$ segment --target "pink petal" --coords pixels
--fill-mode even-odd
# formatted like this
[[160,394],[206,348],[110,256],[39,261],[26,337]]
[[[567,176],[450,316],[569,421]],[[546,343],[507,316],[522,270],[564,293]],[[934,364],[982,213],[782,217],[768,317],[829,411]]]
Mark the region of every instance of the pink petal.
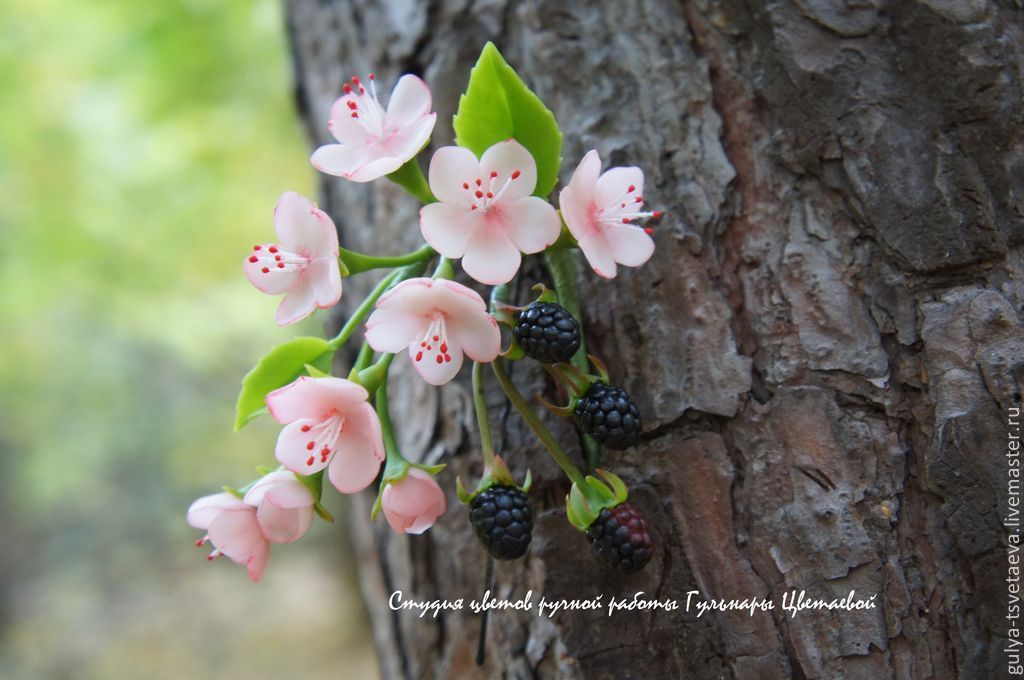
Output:
[[246,510],[248,505],[230,493],[224,492],[202,497],[193,502],[187,512],[187,520],[190,525],[199,529],[207,530],[214,519],[223,512],[228,511]]
[[598,208],[605,208],[619,203],[627,193],[631,199],[643,194],[644,177],[642,170],[637,167],[631,166],[629,167],[616,167],[610,169],[600,176],[596,183],[594,191],[594,201]]
[[607,225],[604,230],[604,236],[616,261],[623,265],[634,267],[642,265],[649,260],[653,253],[655,246],[654,241],[642,228],[632,225]]
[[477,229],[469,241],[461,265],[468,275],[480,282],[489,285],[496,285],[508,282],[514,277],[521,263],[520,251],[512,242],[503,229],[488,224],[487,228]]
[[369,182],[385,176],[397,170],[410,158],[415,155],[417,151],[413,149],[406,157],[391,155],[376,156],[344,175],[350,181],[361,183]]
[[257,519],[264,534],[269,541],[275,543],[290,543],[302,537],[311,526],[313,519],[313,509],[311,504],[304,507],[286,508],[276,505],[268,500],[259,505],[257,512]]
[[446,499],[435,479],[428,473],[418,468],[410,468],[406,476],[397,482],[387,485],[382,496],[382,503],[386,518],[395,531],[415,534],[419,534],[432,526],[436,520],[446,510]]
[[314,312],[317,307],[313,286],[307,281],[301,281],[287,293],[277,308],[275,315],[275,321],[278,326],[286,326],[302,320]]
[[250,558],[266,541],[256,517],[256,509],[248,506],[246,510],[230,511],[221,513],[214,519],[209,528],[210,542],[222,553],[237,563],[246,564]]
[[364,338],[375,351],[396,353],[406,347],[425,331],[429,321],[420,315],[407,313],[403,310],[385,309],[377,309],[372,313],[367,322]]
[[293,472],[286,470],[277,470],[266,475],[255,483],[245,495],[244,502],[249,505],[258,506],[266,499],[278,507],[290,509],[311,506],[314,500],[311,491],[297,479]]
[[314,378],[309,376],[302,376],[292,383],[267,394],[265,401],[272,416],[281,423],[288,423],[304,418],[309,418],[319,421],[335,412],[346,413],[355,409],[362,403],[366,402],[369,395],[363,387],[345,379],[333,377]]
[[321,309],[326,309],[335,305],[340,299],[342,292],[342,282],[337,258],[333,256],[325,258],[318,258],[311,261],[305,273],[312,291],[316,306]]
[[554,208],[545,200],[531,195],[514,201],[501,201],[500,214],[507,233],[514,245],[521,251],[528,254],[540,252],[557,240],[561,230],[561,222]]
[[364,402],[348,413],[344,431],[356,433],[371,443],[374,457],[381,461],[385,460],[385,451],[380,423],[377,413],[369,403]]
[[435,295],[431,290],[435,282],[431,279],[426,277],[418,277],[403,281],[392,288],[380,297],[376,305],[377,309],[383,309],[411,314],[426,315],[429,307],[433,305]]
[[[271,243],[259,245],[259,250],[250,252],[243,263],[243,270],[246,277],[252,285],[262,292],[273,295],[285,293],[295,286],[300,276],[300,270],[281,270],[274,266],[265,254],[272,247],[282,248],[281,244]],[[264,272],[265,267],[268,271]]]
[[[535,189],[537,177],[535,160],[526,148],[514,139],[510,139],[491,146],[480,159],[480,174],[487,183],[492,173],[497,172],[494,182],[495,191],[502,188],[507,180],[511,180],[508,187],[501,196],[501,201],[513,200],[531,195]],[[513,181],[510,177],[518,171],[517,177]]]
[[570,233],[578,240],[588,237],[597,229],[591,218],[594,205],[594,191],[601,169],[601,163],[598,153],[592,149],[584,157],[575,170],[568,185],[559,193],[559,206]]
[[346,94],[336,100],[332,106],[328,124],[328,129],[336,139],[344,145],[356,147],[364,145],[370,139],[366,129],[357,119],[352,117],[353,110],[348,106],[351,101],[358,104],[359,98],[351,94]]
[[386,115],[386,124],[390,127],[405,128],[416,122],[419,118],[429,114],[431,106],[431,93],[427,85],[419,78],[410,74],[401,77],[396,84],[389,98]]
[[465,353],[475,360],[484,362],[493,361],[500,351],[500,331],[495,320],[487,311],[486,303],[476,292],[454,281],[438,280],[434,284],[439,293],[439,302],[449,320],[446,326],[448,334]]
[[614,278],[617,272],[617,268],[613,251],[602,233],[598,232],[587,238],[580,239],[578,243],[581,250],[594,271],[599,275],[606,278]]
[[[483,178],[478,160],[472,152],[466,148],[454,146],[446,146],[439,149],[433,154],[428,171],[429,184],[432,192],[439,201],[464,204],[468,207],[472,202],[475,178]],[[463,184],[468,184],[471,189],[465,189]]]
[[269,544],[265,541],[255,549],[246,563],[247,573],[250,579],[255,583],[259,582],[264,572],[269,559]]
[[310,200],[294,192],[284,192],[275,207],[274,217],[275,229],[283,245],[289,250],[311,257],[337,257],[339,249],[336,227],[331,219]]
[[600,175],[602,164],[597,150],[590,150],[585,155],[578,165],[570,179],[569,186],[573,186],[580,194],[585,196],[593,194]]
[[[304,432],[302,426],[316,426],[316,421],[309,419],[299,419],[285,426],[279,435],[275,449],[275,456],[278,461],[294,473],[305,475],[311,475],[325,468],[332,459],[328,456],[325,461],[320,454],[320,447],[314,442],[314,438],[308,431]],[[311,442],[315,443],[313,447],[308,447]]]
[[416,357],[420,350],[419,345],[414,343],[409,345],[409,355],[414,368],[427,383],[437,386],[446,384],[454,378],[463,364],[463,352],[455,337],[449,333],[448,342],[448,354],[451,358],[450,362],[442,359],[441,363],[437,362],[435,357],[439,355],[423,353],[417,362]]
[[342,493],[351,494],[363,490],[373,482],[379,472],[382,462],[377,456],[372,442],[360,433],[345,431],[338,439],[337,450],[328,468],[328,476],[332,484]]
[[481,226],[482,213],[472,210],[462,203],[435,202],[424,206],[420,212],[420,221],[421,231],[425,241],[433,248],[446,257],[459,258],[464,255],[468,240],[477,228]]
[[335,144],[323,145],[315,150],[310,159],[312,165],[319,171],[336,176],[348,177],[359,168],[367,163],[371,157],[369,149],[366,145]]

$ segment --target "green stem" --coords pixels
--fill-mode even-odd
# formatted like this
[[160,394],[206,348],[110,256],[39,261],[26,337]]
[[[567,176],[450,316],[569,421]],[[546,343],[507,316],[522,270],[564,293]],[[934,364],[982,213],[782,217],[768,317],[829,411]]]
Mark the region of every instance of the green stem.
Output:
[[491,364],[498,381],[509,400],[540,439],[552,457],[570,479],[574,483],[584,491],[588,488],[583,475],[580,471],[571,461],[550,432],[533,411],[526,402],[519,391],[511,381],[505,369],[501,358],[496,358]]
[[365,255],[360,253],[342,248],[340,252],[340,259],[349,276],[375,269],[399,267],[427,260],[436,253],[429,245],[425,245],[417,250],[401,256],[391,257],[382,257]]
[[352,369],[353,372],[357,373],[368,367],[373,357],[373,349],[368,343],[364,342],[361,347],[358,353]]
[[[387,394],[387,381],[385,376],[376,391],[375,404],[381,430],[386,453],[386,463],[384,475],[386,480],[389,476],[389,472],[394,472],[400,468],[407,467],[407,462],[399,451],[389,411],[389,404]],[[395,355],[387,355],[385,369],[390,363],[390,359]]]
[[[587,349],[577,286],[577,270],[575,252],[569,249],[553,250],[548,249],[543,255],[561,305],[579,322],[580,338],[580,347],[570,360],[582,373],[589,373],[590,368],[587,356]],[[600,465],[600,446],[597,441],[583,433],[583,442],[588,466],[593,469]]]
[[383,278],[354,312],[336,336],[328,342],[328,349],[333,352],[338,350],[351,336],[362,323],[372,310],[380,296],[396,283],[407,278],[420,275],[424,266],[425,260],[421,260],[395,270]]
[[432,203],[437,200],[433,195],[416,157],[413,157],[397,170],[387,176],[389,180],[401,186],[412,195],[424,203]]
[[486,469],[490,469],[493,463],[494,451],[486,404],[483,391],[483,364],[475,361],[472,372],[472,381],[473,397],[481,443],[482,452]]

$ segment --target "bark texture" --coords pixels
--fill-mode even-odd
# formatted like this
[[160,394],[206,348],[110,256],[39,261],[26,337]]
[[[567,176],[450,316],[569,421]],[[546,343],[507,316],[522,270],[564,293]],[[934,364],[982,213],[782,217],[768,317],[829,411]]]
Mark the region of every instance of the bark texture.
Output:
[[[566,613],[552,619],[501,612],[491,618],[486,677],[637,678],[987,678],[1001,674],[1005,608],[1005,539],[998,512],[1006,497],[1006,410],[1020,399],[1024,344],[1021,322],[1024,220],[1024,33],[1019,9],[987,0],[701,0],[586,3],[561,0],[290,1],[287,8],[300,109],[314,144],[326,143],[328,110],[346,78],[375,69],[381,84],[406,71],[421,74],[432,88],[439,118],[432,146],[452,143],[451,117],[483,42],[491,39],[554,112],[565,134],[563,183],[584,151],[596,147],[608,164],[642,166],[649,205],[670,212],[656,227],[657,253],[647,265],[605,282],[586,270],[579,276],[588,342],[637,401],[647,421],[643,445],[625,453],[605,452],[604,464],[623,476],[653,527],[660,550],[646,570],[626,578],[605,570],[563,516],[565,484],[516,413],[505,413],[493,379],[488,392],[497,439],[517,474],[535,473],[536,536],[527,559],[496,567],[497,595],[518,598],[531,589],[550,598],[647,595],[684,601],[690,589],[718,598],[774,597],[795,588],[815,596],[878,595],[878,609],[850,613],[725,613],[697,618],[696,612]],[[417,599],[479,598],[485,562],[452,485],[456,473],[474,485],[481,472],[466,371],[443,390],[428,388],[399,359],[392,388],[402,447],[408,456],[448,463],[449,511],[428,535],[406,539],[361,518],[372,498],[357,498],[353,527],[384,678],[471,677],[479,617],[467,611],[421,618],[387,609],[393,589]],[[338,222],[347,247],[393,254],[418,243],[417,204],[388,182],[359,185],[323,176],[321,200]],[[559,399],[535,364],[519,362],[513,376],[524,392]],[[570,424],[548,417],[555,432],[579,459],[579,440]],[[524,268],[519,301],[544,273],[538,261]],[[366,283],[345,282],[349,305]]]

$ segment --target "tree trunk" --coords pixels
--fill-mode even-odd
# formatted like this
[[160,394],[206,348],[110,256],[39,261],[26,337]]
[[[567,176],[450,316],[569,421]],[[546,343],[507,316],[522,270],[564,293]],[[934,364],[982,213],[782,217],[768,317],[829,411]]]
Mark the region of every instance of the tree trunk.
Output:
[[[606,570],[564,516],[565,480],[491,380],[487,391],[498,442],[518,477],[532,468],[537,521],[528,557],[496,566],[496,596],[559,599],[646,596],[680,601],[677,611],[567,612],[549,619],[534,612],[491,615],[486,677],[986,678],[1002,673],[1005,606],[1006,411],[1019,402],[1024,343],[1021,322],[1024,216],[1024,114],[1021,105],[1024,32],[1019,11],[985,0],[777,0],[706,0],[587,3],[560,0],[292,1],[287,4],[299,108],[315,145],[328,142],[327,113],[346,78],[372,70],[388,85],[402,72],[419,73],[432,88],[438,121],[431,146],[452,144],[451,117],[484,41],[492,40],[554,113],[565,135],[563,183],[587,149],[597,148],[608,165],[642,166],[647,204],[669,212],[655,227],[657,252],[649,264],[604,281],[584,267],[579,279],[587,341],[636,400],[646,420],[643,443],[624,453],[604,451],[603,464],[624,478],[654,531],[658,553],[645,570],[627,577]],[[466,609],[422,618],[387,607],[392,590],[418,600],[481,597],[485,556],[454,493],[454,477],[474,486],[482,471],[466,372],[441,390],[423,385],[402,357],[394,364],[393,409],[404,453],[444,463],[450,510],[426,536],[404,537],[366,521],[371,494],[355,499],[352,527],[384,678],[471,676],[480,617]],[[420,243],[416,202],[386,180],[363,185],[321,175],[321,199],[353,249],[396,255]],[[781,598],[793,588],[816,598],[876,595],[876,609],[847,612],[732,611],[702,615],[682,607],[690,590],[704,598]],[[560,398],[535,362],[517,362],[513,376],[525,394]],[[580,442],[571,423],[546,415],[554,432],[580,462]],[[517,303],[530,299],[529,285],[547,277],[533,257],[521,272]],[[349,309],[369,282],[346,281]]]

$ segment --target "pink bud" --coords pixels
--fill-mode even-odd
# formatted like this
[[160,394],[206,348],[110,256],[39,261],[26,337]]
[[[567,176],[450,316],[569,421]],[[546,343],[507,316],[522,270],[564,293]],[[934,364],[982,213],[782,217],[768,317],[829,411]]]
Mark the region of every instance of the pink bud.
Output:
[[433,477],[426,471],[414,467],[409,469],[407,475],[396,482],[390,483],[385,489],[382,496],[382,505],[385,516],[392,529],[401,533],[420,534],[427,530],[446,509],[445,495]]
[[313,518],[313,496],[309,489],[300,482],[292,472],[285,470],[269,473],[258,481],[245,495],[244,502],[257,508],[256,517],[264,534],[271,543],[289,543],[299,539],[310,528]]

